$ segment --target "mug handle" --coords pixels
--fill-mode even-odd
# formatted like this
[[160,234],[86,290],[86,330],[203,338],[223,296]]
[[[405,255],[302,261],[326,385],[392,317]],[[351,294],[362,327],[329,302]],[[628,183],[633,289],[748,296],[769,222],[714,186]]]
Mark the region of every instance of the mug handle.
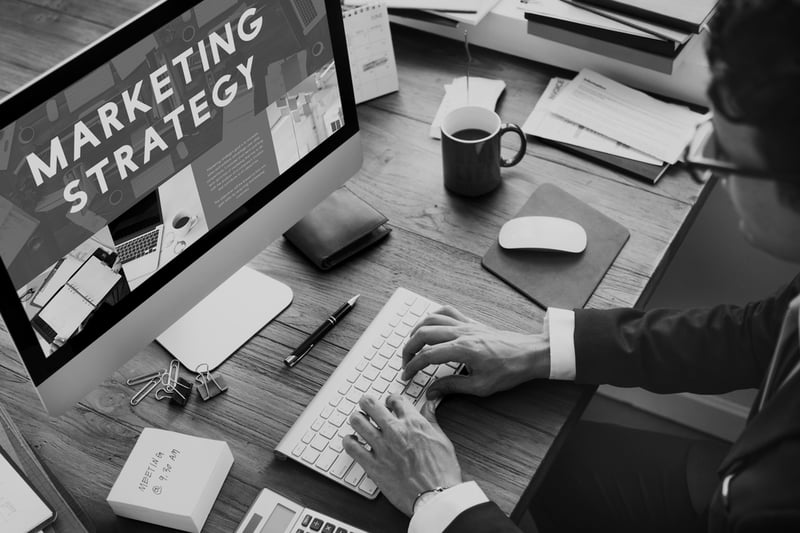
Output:
[[518,151],[512,159],[506,159],[501,157],[500,162],[500,167],[510,167],[514,166],[520,162],[525,154],[526,153],[527,141],[524,133],[518,125],[510,123],[503,123],[499,131],[499,136],[501,137],[505,134],[511,132],[517,134],[520,139],[520,147]]

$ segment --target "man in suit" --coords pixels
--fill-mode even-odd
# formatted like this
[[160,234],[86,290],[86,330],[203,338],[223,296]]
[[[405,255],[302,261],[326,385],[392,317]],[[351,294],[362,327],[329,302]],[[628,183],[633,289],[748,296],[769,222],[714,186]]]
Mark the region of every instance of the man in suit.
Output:
[[[451,361],[465,362],[471,374],[442,379],[429,391],[429,397],[452,393],[488,395],[536,378],[565,379],[582,383],[636,386],[662,393],[686,391],[711,394],[758,386],[759,392],[742,436],[730,446],[601,424],[580,422],[557,457],[530,509],[541,531],[800,531],[800,342],[799,337],[800,275],[770,298],[741,307],[725,306],[690,311],[584,310],[549,310],[542,334],[530,335],[496,330],[471,320],[450,307],[429,315],[414,331],[404,351],[406,378],[430,364]],[[752,243],[775,256],[800,264],[800,0],[722,0],[712,29],[708,51],[713,78],[709,93],[713,106],[713,122],[699,128],[686,162],[698,178],[711,170],[721,177],[737,211],[741,229]],[[516,526],[488,499],[474,482],[464,483],[452,445],[436,423],[432,408],[419,413],[401,397],[391,396],[384,405],[367,396],[350,422],[361,438],[344,438],[345,449],[361,464],[391,502],[411,517],[410,533],[519,532]]]

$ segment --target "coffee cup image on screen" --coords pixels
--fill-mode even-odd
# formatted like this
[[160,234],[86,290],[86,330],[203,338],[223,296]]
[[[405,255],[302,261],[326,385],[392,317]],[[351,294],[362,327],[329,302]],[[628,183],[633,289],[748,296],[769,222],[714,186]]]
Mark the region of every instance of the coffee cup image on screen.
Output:
[[183,250],[208,232],[208,226],[191,165],[181,171],[144,197],[134,206],[112,222],[109,226],[110,231],[123,273],[131,290],[135,289],[171,261]]

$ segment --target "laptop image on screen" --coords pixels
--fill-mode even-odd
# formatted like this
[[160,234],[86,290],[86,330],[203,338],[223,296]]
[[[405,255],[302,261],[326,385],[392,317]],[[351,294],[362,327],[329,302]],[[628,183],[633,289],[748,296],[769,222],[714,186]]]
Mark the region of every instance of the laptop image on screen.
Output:
[[158,269],[164,228],[163,218],[158,191],[154,190],[143,198],[135,205],[111,223],[109,227],[123,270],[132,289]]
[[303,29],[303,34],[307,35],[325,15],[324,0],[291,0],[291,3]]

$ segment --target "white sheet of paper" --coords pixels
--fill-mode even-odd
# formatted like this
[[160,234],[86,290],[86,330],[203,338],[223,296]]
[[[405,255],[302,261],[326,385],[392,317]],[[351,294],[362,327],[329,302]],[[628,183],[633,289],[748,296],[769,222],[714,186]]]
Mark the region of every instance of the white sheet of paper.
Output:
[[[477,12],[481,0],[385,0],[389,8],[406,9],[423,9],[447,11]],[[345,0],[343,5],[348,6],[360,5],[367,3],[365,0]]]
[[468,105],[482,107],[494,111],[499,98],[507,84],[501,80],[494,80],[471,76],[469,84],[469,96],[467,92],[466,77],[455,78],[451,84],[445,86],[445,95],[438,109],[431,126],[429,134],[432,138],[441,139],[441,124],[446,115],[454,109]]
[[662,102],[642,92],[628,87],[590,70],[584,69],[562,90],[553,102],[552,112],[562,117],[673,165],[692,138],[697,124],[703,119],[703,115],[694,112],[686,107]]
[[568,120],[551,112],[551,105],[559,93],[571,81],[563,78],[552,78],[522,128],[525,133],[555,141],[606,153],[654,165],[661,165],[662,161],[641,152]]
[[0,455],[0,530],[7,533],[27,533],[53,515],[46,505],[38,496],[28,484],[16,471],[4,456]]

